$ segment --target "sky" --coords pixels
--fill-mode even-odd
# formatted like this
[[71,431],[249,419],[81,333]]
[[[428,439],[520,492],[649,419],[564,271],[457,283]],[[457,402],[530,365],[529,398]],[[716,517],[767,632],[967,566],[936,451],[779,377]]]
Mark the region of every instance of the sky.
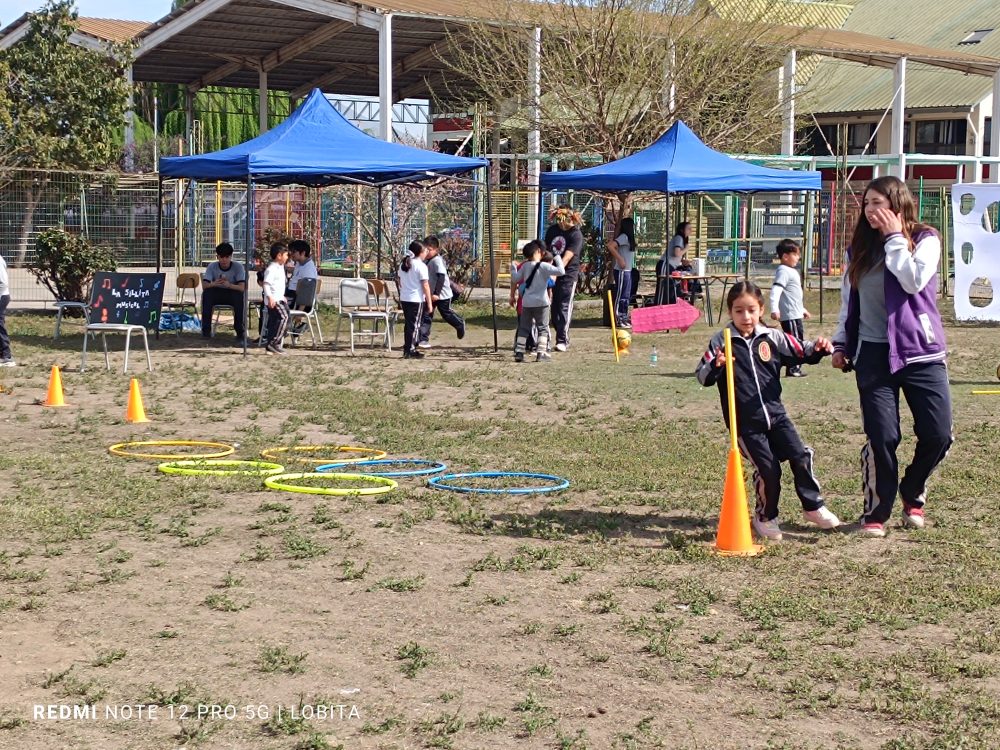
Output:
[[[76,0],[76,5],[79,15],[86,17],[109,18],[152,21],[158,20],[170,12],[171,0],[98,0]],[[44,0],[0,0],[0,27],[6,26],[26,12],[37,10],[44,4]]]

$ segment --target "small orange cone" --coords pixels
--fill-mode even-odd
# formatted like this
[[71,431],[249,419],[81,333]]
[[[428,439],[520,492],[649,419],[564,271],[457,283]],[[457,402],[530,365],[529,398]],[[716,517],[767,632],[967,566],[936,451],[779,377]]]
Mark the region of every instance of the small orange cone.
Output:
[[64,396],[59,367],[55,365],[52,366],[46,399],[42,405],[49,407],[58,407],[65,406]]
[[762,546],[753,544],[752,540],[742,462],[739,452],[731,450],[728,457],[727,468],[716,542],[716,549],[720,554],[729,555],[754,556],[762,550]]
[[731,445],[728,457],[727,467],[715,549],[721,555],[754,556],[761,552],[763,547],[752,542],[744,476],[738,444],[731,331],[728,326],[724,331],[726,362],[727,395]]
[[146,416],[139,386],[139,382],[137,378],[132,378],[130,384],[129,395],[125,418],[127,422],[138,423],[142,423],[150,421]]

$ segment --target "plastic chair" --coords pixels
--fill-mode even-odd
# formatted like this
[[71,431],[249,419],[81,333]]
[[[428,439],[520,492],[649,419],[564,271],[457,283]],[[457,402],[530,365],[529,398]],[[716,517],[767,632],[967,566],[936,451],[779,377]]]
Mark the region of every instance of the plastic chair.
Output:
[[85,327],[89,322],[91,306],[87,303],[76,301],[64,301],[60,300],[55,303],[57,310],[56,322],[54,336],[55,340],[60,337],[61,325],[65,310],[70,309],[77,309],[82,310]]
[[[382,339],[387,349],[391,351],[391,338],[389,313],[385,310],[373,307],[369,291],[369,282],[361,278],[344,278],[340,280],[338,302],[338,322],[335,337],[335,344],[339,339],[340,328],[345,317],[350,322],[351,350],[353,354],[356,339],[368,339],[374,347],[375,339]],[[363,325],[365,321],[371,322],[371,330],[364,330]],[[381,322],[386,323],[383,331],[378,330]]]
[[[198,314],[197,293],[196,291],[199,287],[202,279],[198,273],[180,273],[176,280],[176,288],[178,291],[177,301],[173,302],[162,302],[162,308],[170,310],[184,310],[189,308],[193,309],[195,314]],[[192,301],[186,301],[186,294],[188,289],[192,289]]]
[[[316,348],[318,334],[320,344],[324,343],[319,318],[317,300],[321,284],[321,279],[300,278],[297,284],[295,302],[295,309],[289,311],[290,321],[303,321],[307,324],[312,341],[312,348]],[[294,346],[298,338],[299,334],[292,331],[290,326],[289,331]],[[315,321],[315,332],[313,327]]]
[[369,289],[369,294],[372,298],[373,308],[377,310],[386,312],[389,317],[389,326],[390,338],[394,337],[394,325],[403,312],[393,304],[394,300],[391,294],[389,282],[379,279],[372,279],[368,281]]
[[235,327],[235,317],[237,313],[233,306],[223,304],[214,306],[214,313],[211,330],[211,333],[213,337],[215,336],[217,327],[220,321],[221,313],[224,311],[233,316],[233,326]]

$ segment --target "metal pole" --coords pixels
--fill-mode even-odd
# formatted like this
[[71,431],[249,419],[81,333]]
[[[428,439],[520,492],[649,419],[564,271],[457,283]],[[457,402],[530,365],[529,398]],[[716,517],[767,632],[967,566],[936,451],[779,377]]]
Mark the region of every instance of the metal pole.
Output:
[[[249,271],[252,265],[254,209],[252,176],[248,175],[247,180],[247,216],[245,230],[245,264],[246,282],[244,294],[243,316],[244,320],[243,351],[244,358],[248,353],[249,300]],[[267,331],[262,331],[261,336],[265,335]]]
[[[162,261],[163,207],[163,177],[158,174],[158,191],[157,214],[157,266],[156,270],[158,274],[161,272],[162,265]],[[159,324],[157,324],[155,335],[156,339],[159,340]]]
[[496,285],[494,257],[494,249],[492,219],[492,195],[489,177],[489,168],[485,168],[486,184],[486,225],[488,254],[489,258],[492,316],[494,339],[494,351],[499,352],[498,339],[498,330],[496,304]]
[[745,280],[749,280],[749,276],[752,254],[751,226],[752,220],[753,198],[753,193],[749,193],[747,199],[745,206],[745,213],[744,230],[747,242],[747,255],[745,267]]
[[[383,229],[383,189],[380,185],[377,189],[377,251],[376,278],[381,278],[382,249]],[[358,270],[358,277],[360,277],[361,263],[361,258],[359,253],[357,266]],[[360,216],[356,218],[360,223]]]

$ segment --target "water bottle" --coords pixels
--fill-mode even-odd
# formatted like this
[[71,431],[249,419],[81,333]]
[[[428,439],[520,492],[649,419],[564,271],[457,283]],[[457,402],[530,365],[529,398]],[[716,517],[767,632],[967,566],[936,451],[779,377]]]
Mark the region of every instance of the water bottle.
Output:
[[652,348],[650,356],[650,366],[654,368],[658,367],[658,352],[655,344]]

